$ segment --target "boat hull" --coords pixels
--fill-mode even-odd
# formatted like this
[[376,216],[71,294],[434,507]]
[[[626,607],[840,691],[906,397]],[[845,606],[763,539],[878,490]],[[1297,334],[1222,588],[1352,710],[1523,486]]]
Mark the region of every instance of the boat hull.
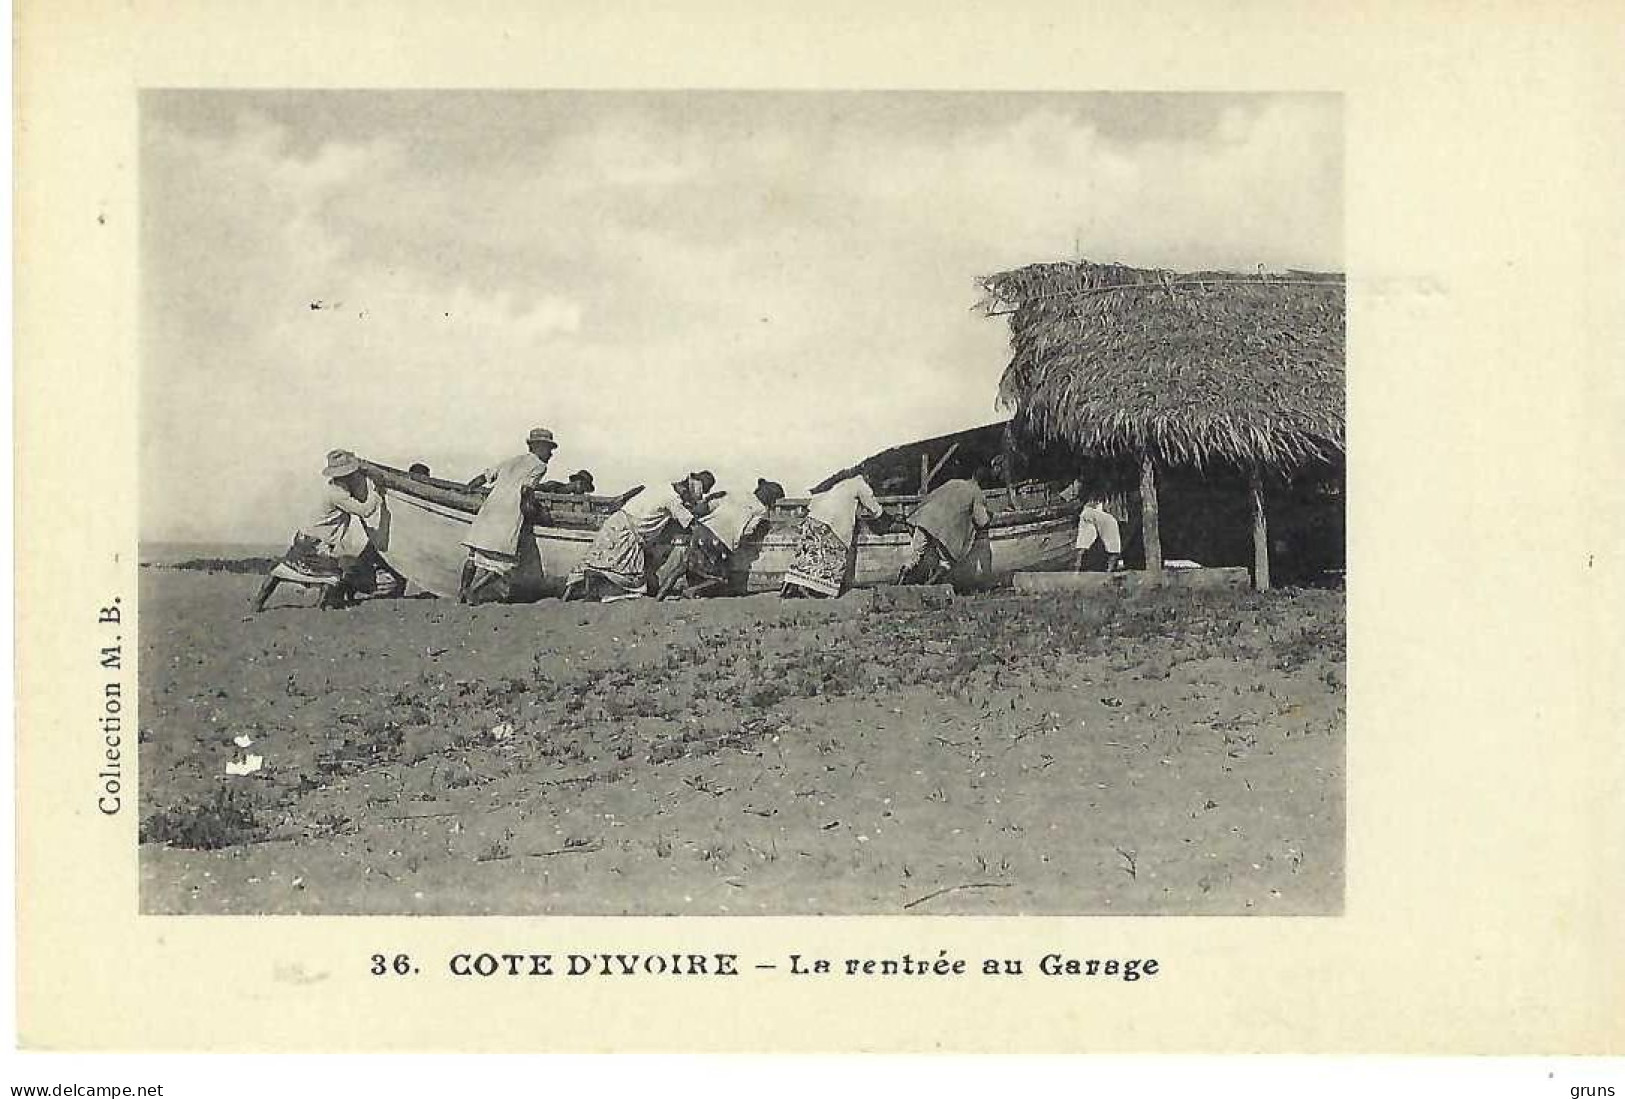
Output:
[[[463,544],[478,506],[449,499],[446,492],[415,492],[412,482],[392,475],[384,479],[389,516],[387,541],[380,548],[389,564],[421,588],[445,598],[456,598],[467,550]],[[961,589],[996,587],[1006,583],[1014,572],[1059,568],[1070,562],[1076,525],[1076,507],[1051,507],[996,513],[993,523],[954,570],[950,580]],[[568,525],[530,524],[521,542],[520,563],[510,577],[510,600],[527,601],[562,593],[566,576],[582,561],[603,518],[585,512]],[[777,591],[795,555],[796,525],[794,519],[774,522],[765,535],[742,546],[732,559],[733,590],[746,593]],[[910,538],[907,530],[879,535],[861,526],[848,563],[848,586],[867,587],[892,583],[907,560]],[[669,540],[651,549],[651,566],[657,565],[670,548]]]

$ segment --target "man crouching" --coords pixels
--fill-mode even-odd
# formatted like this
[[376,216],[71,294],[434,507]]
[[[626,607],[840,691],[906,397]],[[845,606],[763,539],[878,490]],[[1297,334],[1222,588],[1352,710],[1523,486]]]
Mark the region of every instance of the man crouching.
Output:
[[896,584],[935,584],[945,580],[990,524],[991,518],[981,486],[990,476],[985,468],[979,468],[972,478],[949,480],[927,494],[906,521],[912,532],[908,558],[898,572]]
[[741,543],[765,530],[770,510],[785,497],[781,484],[759,478],[753,495],[736,498],[725,493],[715,496],[712,511],[692,525],[686,545],[677,547],[667,558],[657,573],[657,598],[724,594],[731,589],[730,565]]

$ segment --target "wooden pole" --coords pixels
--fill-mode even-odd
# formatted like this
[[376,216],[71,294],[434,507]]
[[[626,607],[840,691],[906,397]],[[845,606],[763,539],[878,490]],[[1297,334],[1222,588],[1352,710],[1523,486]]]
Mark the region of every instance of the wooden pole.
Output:
[[928,454],[923,451],[920,455],[920,468],[919,495],[925,495],[928,490],[928,486],[930,478],[930,463]]
[[1147,574],[1160,577],[1162,570],[1162,552],[1159,529],[1155,461],[1150,450],[1142,451],[1140,486],[1143,535]]
[[952,456],[958,450],[959,443],[955,441],[944,454],[923,476],[920,491],[922,495],[929,491],[930,483],[935,480],[938,475]]
[[1250,468],[1250,480],[1249,491],[1252,508],[1252,534],[1254,546],[1254,559],[1253,576],[1255,590],[1266,591],[1271,588],[1267,523],[1264,500],[1262,471],[1260,465],[1254,464]]

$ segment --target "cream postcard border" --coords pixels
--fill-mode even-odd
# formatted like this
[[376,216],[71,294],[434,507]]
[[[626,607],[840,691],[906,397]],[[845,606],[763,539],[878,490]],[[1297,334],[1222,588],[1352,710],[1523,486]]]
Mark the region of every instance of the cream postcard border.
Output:
[[[1625,756],[1620,689],[1621,521],[1625,387],[1619,361],[1625,106],[1617,76],[1623,18],[1611,4],[1102,5],[458,3],[130,3],[28,0],[17,11],[16,354],[19,1035],[26,1048],[281,1050],[759,1050],[1577,1052],[1625,1049]],[[930,918],[540,919],[139,917],[134,810],[106,820],[95,811],[98,606],[123,598],[126,653],[135,653],[138,406],[138,88],[310,87],[830,88],[1104,90],[1317,90],[1345,95],[1350,343],[1349,831],[1346,915],[1338,918]],[[1048,979],[885,982],[765,978],[555,982],[451,980],[438,966],[455,951],[736,951],[753,960],[804,952],[1034,957],[1050,950],[1160,959],[1156,980],[1108,984]],[[406,951],[425,962],[423,976],[397,982],[367,976],[368,956]]]

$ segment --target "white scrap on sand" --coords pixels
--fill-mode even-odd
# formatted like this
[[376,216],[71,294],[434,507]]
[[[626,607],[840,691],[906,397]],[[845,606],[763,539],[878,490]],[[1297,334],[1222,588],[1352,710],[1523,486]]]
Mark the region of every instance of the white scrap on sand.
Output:
[[225,767],[226,774],[240,777],[250,775],[260,770],[263,765],[263,756],[256,754],[248,754],[243,761],[229,761]]

